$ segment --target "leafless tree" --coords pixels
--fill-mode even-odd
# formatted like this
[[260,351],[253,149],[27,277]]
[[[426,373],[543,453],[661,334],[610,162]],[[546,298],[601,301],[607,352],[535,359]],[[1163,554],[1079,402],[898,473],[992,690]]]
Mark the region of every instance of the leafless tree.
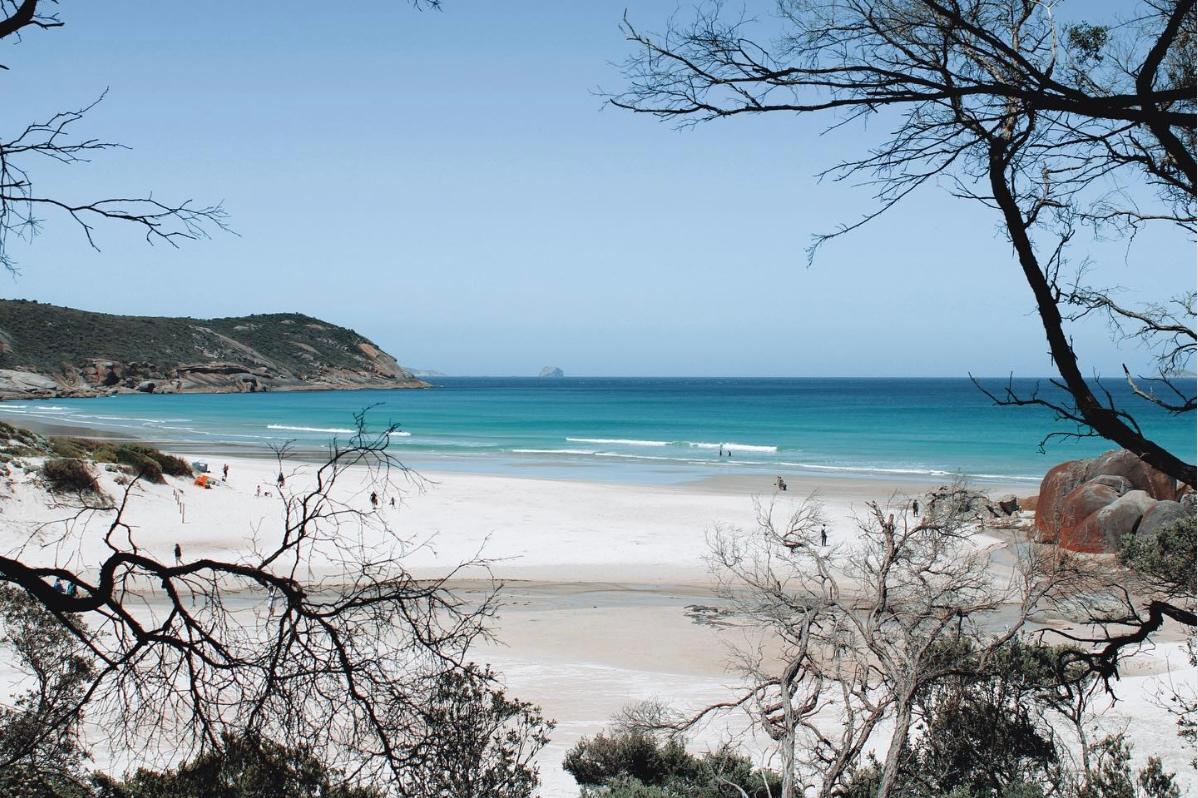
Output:
[[729,17],[719,5],[702,7],[690,23],[673,23],[664,34],[645,33],[625,18],[625,31],[635,50],[624,64],[627,87],[609,96],[612,105],[685,125],[760,113],[828,114],[830,128],[874,117],[873,129],[889,131],[862,157],[831,166],[820,177],[862,181],[873,188],[877,206],[858,220],[817,238],[811,252],[827,241],[861,227],[930,182],[946,184],[955,195],[979,202],[996,211],[1034,298],[1065,400],[1049,394],[1018,395],[1011,389],[991,395],[999,403],[1046,405],[1082,433],[1105,437],[1191,487],[1197,480],[1187,452],[1171,452],[1141,429],[1130,407],[1122,406],[1086,376],[1066,323],[1097,312],[1108,316],[1120,335],[1130,335],[1157,353],[1156,372],[1143,381],[1126,372],[1135,395],[1171,413],[1194,411],[1194,380],[1178,374],[1192,367],[1195,342],[1192,261],[1180,263],[1174,300],[1137,309],[1117,300],[1113,291],[1086,286],[1067,256],[1080,228],[1131,240],[1143,227],[1161,227],[1191,240],[1195,229],[1195,3],[1191,0],[1140,0],[1131,19],[1061,26],[1056,19],[1059,4],[1037,0],[778,0],[781,34],[763,41],[751,19]]
[[[118,143],[77,135],[82,118],[101,100],[97,100],[75,110],[63,111],[0,135],[0,265],[11,272],[17,270],[11,246],[14,238],[30,241],[40,233],[46,215],[62,214],[77,224],[90,246],[97,249],[96,224],[109,221],[128,223],[140,229],[148,242],[178,245],[179,241],[205,237],[214,229],[226,230],[226,211],[219,205],[202,205],[192,201],[166,202],[150,196],[87,198],[52,196],[38,189],[33,176],[37,163],[82,164],[100,152],[120,148]],[[64,25],[57,11],[57,0],[0,0],[0,42],[18,41],[25,35],[53,30]]]
[[900,772],[900,757],[917,718],[917,699],[929,687],[949,677],[983,671],[989,659],[1022,631],[1030,614],[1045,599],[1066,586],[1073,570],[1069,557],[1050,548],[1023,547],[1008,566],[997,566],[989,549],[979,541],[966,504],[942,502],[917,519],[909,515],[910,502],[870,503],[865,517],[858,518],[855,543],[821,546],[822,511],[810,498],[788,517],[779,520],[772,505],[760,505],[755,530],[721,530],[712,537],[713,569],[737,618],[763,633],[763,645],[740,656],[749,687],[740,695],[684,718],[642,717],[643,723],[683,730],[718,712],[746,709],[779,745],[784,798],[802,794],[836,795],[875,747],[885,752],[877,798],[890,796]]
[[[395,795],[425,796],[429,740],[447,733],[431,727],[430,708],[446,703],[446,684],[467,684],[475,695],[499,695],[493,676],[470,665],[467,652],[495,611],[498,585],[488,580],[488,564],[478,557],[434,579],[417,579],[403,567],[403,558],[424,543],[401,534],[365,497],[372,491],[389,496],[409,474],[388,451],[391,429],[369,434],[360,415],[356,435],[332,447],[326,462],[303,469],[279,460],[288,477],[278,494],[283,523],[278,530],[255,530],[253,548],[233,560],[212,557],[159,559],[138,543],[142,533],[126,519],[142,484],[136,479],[101,520],[106,554],[101,562],[71,567],[32,564],[30,557],[0,557],[0,581],[21,589],[51,612],[84,646],[97,665],[78,704],[64,709],[58,722],[68,724],[85,706],[90,721],[104,725],[112,747],[152,759],[218,746],[224,733],[249,734],[282,741],[301,740],[355,782],[385,786]],[[475,745],[490,745],[522,767],[543,743],[546,726],[517,702],[504,718],[476,734]],[[448,582],[465,570],[489,587],[467,599],[449,590]],[[512,726],[539,731],[510,752],[504,736]],[[85,524],[75,524],[72,535],[87,535]]]

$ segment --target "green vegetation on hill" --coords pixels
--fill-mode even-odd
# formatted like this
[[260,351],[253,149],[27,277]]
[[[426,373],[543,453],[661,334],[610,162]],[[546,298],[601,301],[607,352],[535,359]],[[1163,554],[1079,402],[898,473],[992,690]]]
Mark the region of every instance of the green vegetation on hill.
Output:
[[248,346],[300,377],[307,377],[314,366],[320,364],[336,368],[358,369],[369,368],[370,364],[359,346],[363,344],[377,349],[376,345],[350,329],[336,326],[302,314],[258,314],[249,316],[214,319],[199,323],[222,335]]
[[365,372],[387,371],[388,364],[398,370],[387,355],[377,356],[378,347],[355,332],[302,314],[266,314],[214,319],[151,317],[102,314],[24,300],[0,300],[0,368],[30,371],[57,377],[88,366],[96,360],[129,364],[138,362],[167,375],[180,364],[227,363],[285,373],[300,380],[313,379],[330,370]]

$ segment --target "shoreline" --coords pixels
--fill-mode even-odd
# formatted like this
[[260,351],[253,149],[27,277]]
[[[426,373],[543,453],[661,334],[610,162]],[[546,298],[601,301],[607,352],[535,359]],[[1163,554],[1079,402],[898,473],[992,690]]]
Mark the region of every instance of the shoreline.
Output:
[[[666,477],[654,480],[599,478],[583,472],[593,470],[590,464],[564,462],[546,466],[535,463],[512,466],[501,453],[494,456],[489,470],[476,460],[423,452],[409,452],[406,458],[401,444],[393,444],[390,450],[402,462],[421,475],[441,473],[480,476],[507,476],[511,478],[626,486],[635,485],[740,495],[767,490],[774,476],[782,476],[791,488],[787,493],[793,495],[810,493],[816,482],[822,495],[843,497],[859,494],[863,488],[873,489],[879,500],[896,491],[912,494],[962,480],[967,484],[990,493],[1010,493],[1022,498],[1037,494],[1042,476],[1032,479],[996,476],[976,477],[960,474],[932,475],[833,469],[813,470],[753,463],[749,473],[719,474],[687,473],[692,470],[680,465]],[[135,442],[200,459],[243,458],[251,460],[275,460],[274,452],[262,444],[225,441],[190,441],[146,435],[139,435],[112,429],[64,423],[35,416],[7,422],[48,437],[66,437]],[[305,443],[291,447],[290,458],[307,463],[322,463],[328,452],[328,442],[321,444]],[[512,473],[514,468],[536,469],[541,472],[528,475]],[[636,473],[633,465],[627,473]]]

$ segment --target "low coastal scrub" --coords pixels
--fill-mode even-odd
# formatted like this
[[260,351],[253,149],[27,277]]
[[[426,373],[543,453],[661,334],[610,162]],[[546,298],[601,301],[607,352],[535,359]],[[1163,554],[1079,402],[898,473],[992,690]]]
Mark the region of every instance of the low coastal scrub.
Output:
[[163,771],[140,769],[128,780],[118,781],[100,773],[93,777],[93,790],[86,798],[243,798],[247,796],[258,798],[382,798],[383,791],[343,785],[344,774],[330,767],[304,746],[288,747],[249,735],[237,736],[225,735],[219,748],[203,753],[174,769]]
[[46,439],[27,429],[16,427],[8,423],[0,422],[0,461],[6,461],[14,457],[38,456],[45,454],[49,451]]
[[1198,578],[1198,523],[1192,515],[1169,523],[1149,534],[1128,534],[1123,540],[1119,554],[1121,562],[1136,571],[1138,575],[1157,591],[1172,596],[1182,596],[1193,587]]
[[93,457],[99,462],[112,462],[130,467],[134,473],[151,482],[164,483],[164,474],[174,476],[190,476],[191,470],[186,462],[149,447],[127,444],[119,444],[112,446],[101,446],[93,451]]
[[741,798],[765,798],[780,795],[781,778],[771,771],[756,769],[748,758],[726,748],[698,755],[690,754],[679,740],[660,741],[646,731],[624,730],[583,739],[565,755],[563,766],[583,788],[583,795],[589,798],[672,798],[679,795],[688,798]]
[[51,449],[61,457],[90,458],[96,462],[111,463],[126,466],[131,472],[151,482],[164,483],[164,476],[190,477],[193,473],[190,465],[183,459],[163,452],[155,448],[137,444],[107,441],[99,441],[77,438],[53,438],[50,442]]
[[100,494],[101,490],[94,474],[87,462],[74,458],[52,458],[45,461],[41,469],[41,475],[53,491],[61,493],[89,493]]

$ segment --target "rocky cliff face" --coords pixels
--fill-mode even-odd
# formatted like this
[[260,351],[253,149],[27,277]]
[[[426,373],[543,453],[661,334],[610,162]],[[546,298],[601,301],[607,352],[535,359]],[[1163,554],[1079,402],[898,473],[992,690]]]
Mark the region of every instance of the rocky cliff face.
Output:
[[210,320],[106,315],[29,302],[0,300],[0,399],[101,395],[111,393],[245,392],[336,389],[428,387],[390,356],[358,333],[300,314],[272,314]]

